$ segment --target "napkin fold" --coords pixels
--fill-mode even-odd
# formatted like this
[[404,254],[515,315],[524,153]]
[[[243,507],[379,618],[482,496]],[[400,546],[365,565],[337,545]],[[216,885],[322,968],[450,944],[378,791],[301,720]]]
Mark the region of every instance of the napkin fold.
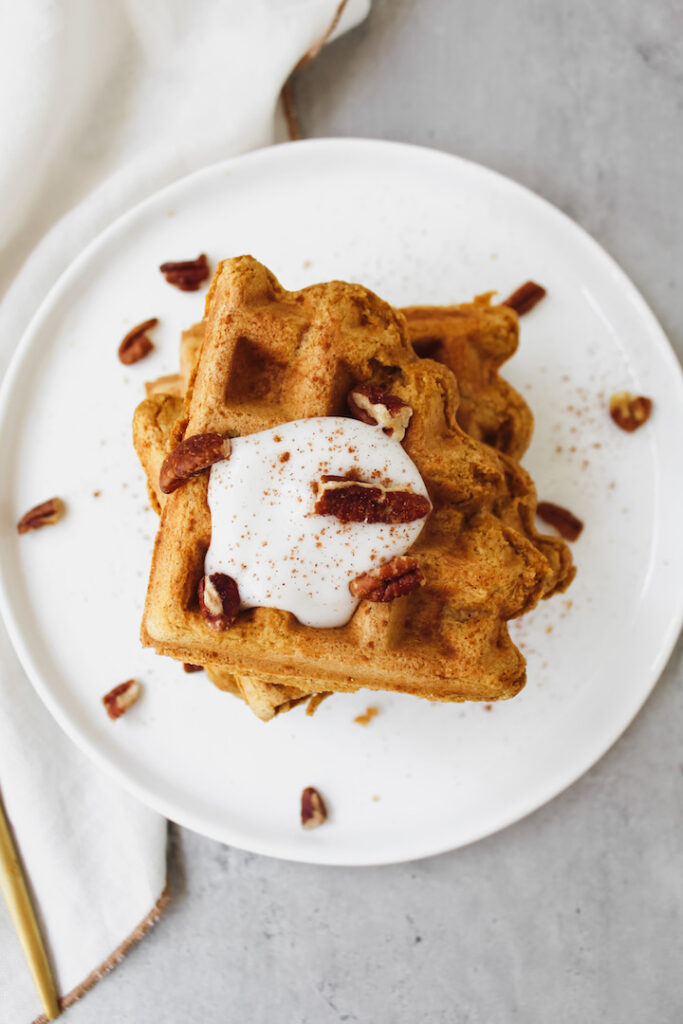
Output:
[[[104,4],[85,0],[26,0],[5,8],[0,36],[0,133],[5,158],[0,164],[0,368],[3,373],[16,345],[41,300],[73,258],[116,216],[164,185],[208,163],[273,142],[278,98],[291,70],[322,43],[359,23],[367,14],[370,0],[192,0],[109,0]],[[25,676],[0,625],[0,787],[34,897],[60,994],[69,1005],[120,959],[126,949],[154,923],[166,901],[166,822],[119,788],[81,755],[50,717]],[[40,1014],[40,1005],[4,907],[0,905],[0,1024],[27,1024]]]

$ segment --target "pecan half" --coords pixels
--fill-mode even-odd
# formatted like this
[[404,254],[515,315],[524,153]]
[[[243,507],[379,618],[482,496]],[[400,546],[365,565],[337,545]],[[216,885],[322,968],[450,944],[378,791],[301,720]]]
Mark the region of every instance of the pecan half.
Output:
[[354,386],[347,396],[348,407],[354,416],[367,424],[380,426],[386,434],[399,442],[403,440],[413,412],[411,406],[394,394],[383,390],[376,384],[368,382]]
[[650,398],[643,396],[635,396],[628,392],[620,392],[611,396],[609,406],[610,416],[617,426],[624,431],[632,432],[641,427],[649,419],[653,404]]
[[410,522],[425,517],[431,510],[431,502],[425,497],[410,491],[388,490],[377,484],[358,481],[348,477],[323,476],[322,481],[317,490],[319,496],[314,508],[316,514],[333,516],[344,522],[355,522],[397,524]]
[[197,259],[188,261],[172,262],[163,263],[159,268],[164,275],[168,283],[184,291],[196,291],[206,279],[210,276],[210,272],[206,255],[202,253]]
[[584,528],[584,523],[564,507],[548,502],[539,502],[536,511],[537,515],[545,522],[554,527],[563,538],[569,541],[576,541]]
[[65,508],[63,501],[58,497],[54,497],[34,507],[24,514],[17,525],[17,530],[20,535],[46,526],[55,524],[62,518]]
[[213,573],[208,576],[204,576],[199,583],[198,592],[199,603],[203,616],[212,628],[218,630],[224,630],[233,624],[238,614],[240,607],[240,596],[236,581],[231,577],[222,573]]
[[133,679],[129,679],[115,687],[102,697],[102,701],[110,718],[115,719],[119,718],[140,698],[142,690],[140,683]]
[[306,787],[303,791],[301,797],[301,824],[304,829],[313,829],[323,824],[327,818],[327,810],[323,799],[318,791],[313,787]]
[[160,469],[159,485],[162,492],[168,494],[173,492],[190,478],[204,471],[217,462],[230,457],[231,443],[229,438],[217,433],[206,433],[191,436],[180,443],[165,459]]
[[158,318],[152,318],[134,326],[125,336],[118,347],[118,359],[125,365],[134,364],[149,354],[154,347],[146,332],[158,324]]
[[509,307],[515,310],[519,316],[526,314],[546,295],[546,289],[532,281],[527,281],[515,291],[505,300],[501,304]]
[[204,671],[204,666],[190,663],[184,663],[183,668],[186,673],[194,673]]
[[360,575],[349,583],[349,590],[354,597],[375,602],[387,603],[424,585],[425,580],[416,559],[408,556],[397,556],[387,562]]

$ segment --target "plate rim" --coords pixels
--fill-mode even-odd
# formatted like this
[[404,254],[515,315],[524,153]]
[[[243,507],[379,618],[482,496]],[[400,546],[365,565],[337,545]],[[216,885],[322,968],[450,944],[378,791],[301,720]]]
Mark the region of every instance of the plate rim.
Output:
[[[314,848],[281,852],[275,844],[247,838],[222,825],[213,825],[187,807],[180,816],[173,803],[151,789],[106,756],[85,728],[71,718],[47,685],[33,659],[27,639],[14,613],[4,559],[0,558],[0,611],[10,639],[22,667],[45,707],[79,749],[141,802],[167,818],[208,837],[259,854],[295,862],[336,866],[376,866],[432,857],[470,844],[504,829],[534,812],[570,787],[601,759],[613,746],[636,717],[655,686],[671,656],[683,621],[683,590],[679,591],[678,605],[673,604],[646,682],[614,718],[607,736],[586,757],[578,758],[560,779],[535,787],[532,794],[519,800],[490,827],[476,827],[459,840],[437,843],[406,842],[394,858],[383,854],[379,858],[335,856],[334,850]],[[8,363],[0,389],[0,436],[4,437],[13,391],[41,325],[96,252],[145,211],[176,191],[215,174],[229,173],[233,166],[288,159],[288,154],[302,155],[312,151],[389,151],[433,161],[460,165],[480,176],[490,179],[538,205],[545,215],[557,221],[593,253],[634,305],[648,330],[648,346],[654,344],[663,361],[669,365],[673,387],[678,389],[683,409],[683,372],[675,352],[658,319],[635,284],[608,252],[582,227],[552,203],[510,177],[468,159],[436,149],[392,140],[353,138],[317,138],[265,147],[206,165],[163,186],[121,214],[92,239],[58,277],[37,307]]]

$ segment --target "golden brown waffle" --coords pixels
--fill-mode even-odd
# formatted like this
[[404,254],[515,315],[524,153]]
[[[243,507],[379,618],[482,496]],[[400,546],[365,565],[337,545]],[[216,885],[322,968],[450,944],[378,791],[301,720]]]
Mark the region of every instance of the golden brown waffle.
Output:
[[[492,307],[488,296],[482,296],[472,303],[454,307],[423,307],[406,310],[413,326],[419,355],[431,354],[453,368],[459,367],[464,389],[468,397],[467,409],[460,407],[457,414],[459,422],[476,436],[486,436],[490,442],[508,449],[518,456],[527,445],[532,426],[531,412],[521,398],[497,373],[498,366],[513,354],[517,346],[518,323],[516,314],[505,307]],[[164,416],[171,407],[161,398],[156,402],[144,402],[136,412],[135,427],[136,447],[147,474],[153,503],[158,510],[166,497],[158,489],[158,470],[171,442],[173,421]],[[294,687],[287,687],[244,676],[241,684],[233,674],[224,669],[207,667],[208,675],[220,687],[245,697],[259,717],[268,718],[309,698]],[[201,322],[183,333],[181,344],[181,374],[162,378],[147,387],[148,396],[169,393],[176,396],[184,393],[203,338],[204,326]],[[163,429],[150,432],[150,425],[157,427],[161,418]]]
[[220,634],[206,627],[195,598],[212,527],[206,501],[207,475],[189,481],[166,500],[156,544],[142,631],[143,642],[178,659],[216,666],[237,678],[296,684],[303,692],[353,690],[361,686],[402,691],[440,700],[493,700],[514,695],[524,683],[524,660],[509,638],[506,621],[531,608],[539,599],[567,586],[574,572],[566,545],[557,539],[538,537],[533,520],[536,498],[532,482],[514,460],[467,436],[457,423],[457,385],[451,370],[430,359],[419,359],[411,347],[403,317],[363,287],[336,282],[288,294],[265,268],[248,256],[221,263],[207,297],[205,339],[188,395],[186,435],[212,431],[238,436],[304,417],[345,414],[348,389],[358,381],[376,380],[409,403],[415,411],[403,445],[424,477],[434,508],[413,550],[428,580],[425,587],[386,606],[362,602],[349,624],[334,630],[304,627],[289,613],[261,607],[241,613],[233,627]]
[[517,351],[519,330],[517,312],[503,305],[491,305],[491,292],[476,298],[473,303],[442,307],[407,307],[402,310],[414,348],[419,356],[434,359],[447,365],[457,377],[460,399],[457,415],[458,424],[472,437],[488,444],[519,461],[529,445],[533,430],[533,416],[524,399],[497,371]]

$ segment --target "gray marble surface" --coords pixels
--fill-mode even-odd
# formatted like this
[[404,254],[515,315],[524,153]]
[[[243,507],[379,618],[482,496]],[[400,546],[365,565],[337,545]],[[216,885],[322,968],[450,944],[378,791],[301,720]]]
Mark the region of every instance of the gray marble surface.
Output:
[[[615,748],[570,790],[519,824],[469,848],[421,862],[366,870],[317,868],[278,862],[233,850],[173,826],[169,848],[173,902],[153,933],[67,1015],[72,1024],[247,1022],[251,1024],[326,1024],[343,1020],[368,1024],[471,1024],[678,1023],[683,1020],[683,692],[683,650],[680,645],[649,702]],[[683,18],[678,0],[509,1],[376,0],[369,22],[329,48],[296,79],[295,93],[306,135],[373,136],[421,143],[471,158],[521,181],[562,208],[604,244],[640,287],[683,355],[683,205],[680,198],[683,166]]]

